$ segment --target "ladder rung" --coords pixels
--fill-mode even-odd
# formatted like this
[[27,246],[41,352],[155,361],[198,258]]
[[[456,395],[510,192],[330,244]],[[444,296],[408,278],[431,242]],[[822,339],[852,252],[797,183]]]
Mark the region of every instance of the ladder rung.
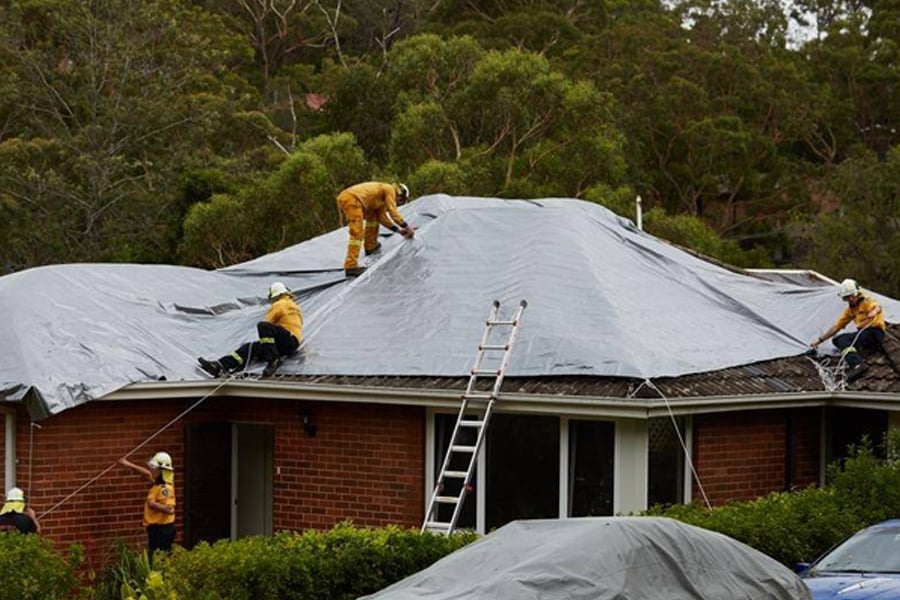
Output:
[[473,427],[475,428],[483,426],[484,421],[478,421],[464,420],[459,422],[460,427]]
[[463,394],[462,397],[463,399],[472,400],[490,400],[495,397],[493,393],[471,393],[467,394]]
[[445,522],[431,521],[427,521],[424,526],[424,529],[436,529],[444,531],[450,531],[450,523]]
[[434,501],[438,503],[445,504],[456,504],[459,502],[459,498],[455,496],[435,496]]
[[510,326],[518,324],[516,320],[495,320],[493,321],[487,321],[487,325],[489,326],[502,325],[506,325]]
[[485,345],[479,345],[479,350],[505,351],[509,349],[509,344],[504,344],[500,345],[494,344],[487,344]]
[[467,472],[463,471],[444,471],[443,477],[464,479],[467,475]]
[[499,376],[502,370],[498,369],[472,369],[470,374],[476,375]]
[[475,446],[470,446],[454,445],[450,447],[451,451],[455,452],[459,452],[474,453],[475,449]]

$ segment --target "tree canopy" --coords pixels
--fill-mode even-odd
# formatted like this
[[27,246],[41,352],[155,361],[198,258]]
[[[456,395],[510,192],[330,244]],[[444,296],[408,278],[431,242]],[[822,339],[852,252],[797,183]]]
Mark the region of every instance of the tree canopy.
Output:
[[334,198],[342,188],[368,178],[403,179],[417,195],[435,192],[513,198],[559,196],[586,199],[631,217],[636,194],[643,198],[649,231],[723,260],[745,266],[781,265],[816,268],[835,278],[852,277],[884,293],[900,294],[896,246],[900,58],[900,5],[890,0],[803,0],[787,6],[774,0],[699,0],[624,2],[613,0],[376,0],[346,5],[339,0],[6,0],[0,4],[0,263],[2,273],[59,261],[173,262],[208,267],[224,266],[302,241],[338,226]]

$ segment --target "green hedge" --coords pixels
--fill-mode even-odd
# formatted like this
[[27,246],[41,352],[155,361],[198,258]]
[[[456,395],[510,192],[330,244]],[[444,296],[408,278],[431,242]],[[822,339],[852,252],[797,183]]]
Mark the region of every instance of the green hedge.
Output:
[[[136,560],[130,552],[121,552],[118,563],[110,566],[107,577],[99,577],[93,590],[79,586],[80,547],[73,546],[65,558],[53,550],[49,542],[37,536],[0,535],[0,588],[7,597],[21,599],[106,598],[114,594],[126,600],[268,600],[345,600],[372,593],[424,568],[477,538],[472,532],[445,537],[392,527],[359,530],[346,522],[329,531],[283,532],[271,537],[255,537],[200,545],[189,551],[179,547],[154,559],[156,570],[148,573],[145,560]],[[666,516],[729,535],[788,565],[812,560],[846,536],[869,524],[900,516],[900,432],[892,431],[885,442],[885,459],[879,458],[867,440],[851,451],[848,459],[828,469],[828,487],[772,494],[753,501],[734,503],[710,509],[698,505],[655,507],[643,514]]]
[[892,430],[885,440],[887,460],[876,457],[871,442],[864,439],[860,445],[850,449],[849,457],[842,463],[832,465],[828,471],[829,486],[822,488],[810,488],[794,492],[774,493],[753,501],[735,503],[709,509],[696,503],[686,506],[654,507],[643,514],[666,516],[728,535],[753,547],[790,566],[800,562],[809,562],[858,529],[891,518],[900,517],[900,462],[891,457],[898,456],[900,432]]
[[67,599],[77,596],[79,583],[76,573],[82,561],[81,549],[77,546],[71,547],[67,556],[63,556],[54,550],[49,541],[37,535],[24,535],[16,533],[0,533],[0,597],[21,600],[46,600]]
[[154,590],[164,582],[164,589],[182,599],[213,600],[325,600],[353,599],[374,592],[426,567],[446,555],[476,539],[476,534],[460,533],[448,537],[391,527],[376,529],[358,529],[345,522],[326,532],[310,531],[303,533],[283,532],[270,537],[250,537],[233,542],[221,541],[211,545],[202,543],[189,551],[177,547],[169,554],[153,558],[162,580],[148,581],[143,591],[148,598],[154,598]]

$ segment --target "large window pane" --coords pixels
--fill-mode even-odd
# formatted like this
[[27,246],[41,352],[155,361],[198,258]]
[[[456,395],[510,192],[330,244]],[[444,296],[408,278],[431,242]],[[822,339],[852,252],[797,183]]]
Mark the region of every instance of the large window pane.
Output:
[[489,531],[516,519],[537,518],[554,518],[558,517],[559,477],[559,418],[552,416],[534,416],[494,414],[488,432],[487,456],[486,527]]
[[569,501],[568,514],[572,517],[595,516],[609,516],[613,514],[614,458],[614,424],[609,422],[571,420],[569,424]]

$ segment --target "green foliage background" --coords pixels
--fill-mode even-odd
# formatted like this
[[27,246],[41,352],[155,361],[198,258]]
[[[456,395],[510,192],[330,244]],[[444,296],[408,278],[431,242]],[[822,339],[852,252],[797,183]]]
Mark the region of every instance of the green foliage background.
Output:
[[78,261],[141,261],[220,267],[294,244],[337,227],[334,197],[343,187],[370,177],[408,181],[415,196],[438,193],[514,198],[571,197],[601,203],[631,218],[636,194],[642,195],[650,232],[735,265],[812,267],[838,279],[850,276],[883,293],[900,295],[896,247],[898,171],[900,7],[888,0],[795,3],[687,0],[670,3],[605,0],[512,0],[472,3],[463,0],[341,3],[336,0],[275,0],[261,4],[237,0],[7,0],[0,3],[0,273],[51,263]]

